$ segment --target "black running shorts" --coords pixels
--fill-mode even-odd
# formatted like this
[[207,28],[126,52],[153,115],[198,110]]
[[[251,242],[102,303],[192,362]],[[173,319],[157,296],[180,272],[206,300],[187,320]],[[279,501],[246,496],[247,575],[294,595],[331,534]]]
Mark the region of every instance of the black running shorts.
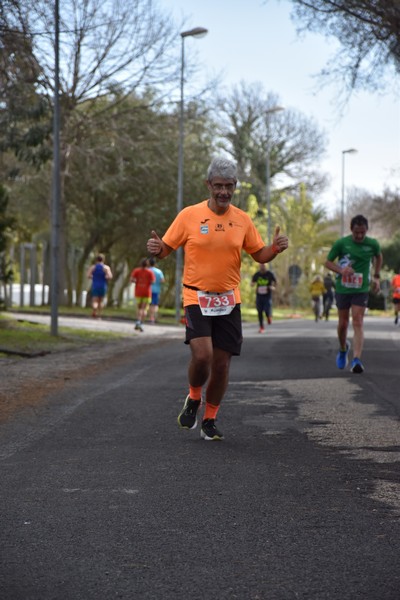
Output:
[[195,304],[193,305],[185,306],[186,332],[185,344],[189,344],[190,340],[201,337],[211,337],[213,346],[234,355],[240,355],[241,347],[243,339],[240,304],[237,304],[229,315],[209,316],[202,315],[199,305]]
[[335,296],[336,300],[336,305],[338,310],[346,309],[350,309],[351,305],[366,307],[368,306],[368,302],[369,294],[367,293],[344,293],[346,294],[336,292]]

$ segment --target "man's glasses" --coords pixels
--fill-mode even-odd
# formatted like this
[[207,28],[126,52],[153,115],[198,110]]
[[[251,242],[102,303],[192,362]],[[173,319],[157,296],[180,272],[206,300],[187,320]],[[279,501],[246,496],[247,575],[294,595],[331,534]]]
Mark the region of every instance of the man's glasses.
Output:
[[217,183],[213,184],[211,182],[210,185],[213,191],[218,192],[222,191],[224,188],[227,192],[231,193],[235,190],[236,184],[231,183],[227,184],[223,184]]

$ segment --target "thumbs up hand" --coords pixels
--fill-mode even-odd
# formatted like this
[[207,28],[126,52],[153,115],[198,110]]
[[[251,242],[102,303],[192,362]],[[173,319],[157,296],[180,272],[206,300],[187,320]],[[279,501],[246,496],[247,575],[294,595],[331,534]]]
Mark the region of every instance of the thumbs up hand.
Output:
[[287,236],[280,234],[280,227],[278,224],[275,228],[275,230],[272,245],[273,248],[276,253],[279,253],[287,249],[289,244]]
[[154,256],[160,255],[163,249],[163,243],[161,239],[154,230],[151,233],[151,237],[147,242],[147,249],[148,253]]

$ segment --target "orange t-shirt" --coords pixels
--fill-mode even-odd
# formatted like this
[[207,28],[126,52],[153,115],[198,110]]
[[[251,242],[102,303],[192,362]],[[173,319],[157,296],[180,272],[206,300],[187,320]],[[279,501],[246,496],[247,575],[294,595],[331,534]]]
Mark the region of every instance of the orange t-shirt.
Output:
[[393,298],[395,298],[400,299],[400,274],[396,275],[395,275],[392,280]]
[[[243,210],[231,205],[225,214],[221,215],[216,214],[208,208],[208,199],[195,205],[184,208],[177,216],[163,237],[164,243],[176,250],[179,246],[183,246],[185,255],[183,278],[183,283],[203,291],[216,292],[223,292],[234,289],[236,302],[240,303],[240,294],[238,286],[240,282],[241,252],[243,248],[248,254],[253,254],[265,246],[264,242],[249,216]],[[196,291],[183,287],[183,294],[184,306],[199,303]]]

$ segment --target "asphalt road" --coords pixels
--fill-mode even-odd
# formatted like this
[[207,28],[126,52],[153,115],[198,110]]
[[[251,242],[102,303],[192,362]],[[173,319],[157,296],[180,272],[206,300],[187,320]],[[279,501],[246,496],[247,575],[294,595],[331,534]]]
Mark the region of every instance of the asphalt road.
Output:
[[158,347],[146,347],[135,360],[105,367],[102,374],[71,383],[34,413],[23,414],[2,426],[0,438],[1,516],[1,549],[0,596],[2,600],[220,599],[267,600],[400,600],[400,427],[399,371],[400,331],[391,321],[367,317],[364,356],[366,372],[360,376],[335,369],[336,341],[335,322],[277,321],[261,336],[254,324],[246,324],[242,357],[232,359],[231,381],[218,421],[226,439],[222,442],[200,441],[199,431],[180,431],[175,421],[186,394],[186,374],[189,355],[179,328],[147,328],[143,335],[159,335],[165,342]]

